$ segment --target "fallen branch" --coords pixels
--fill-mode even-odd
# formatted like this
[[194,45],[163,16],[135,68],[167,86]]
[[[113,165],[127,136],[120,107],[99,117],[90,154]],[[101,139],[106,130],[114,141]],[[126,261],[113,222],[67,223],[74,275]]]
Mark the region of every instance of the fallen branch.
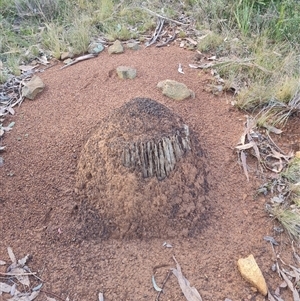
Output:
[[172,36],[171,36],[164,42],[160,44],[157,44],[156,47],[162,47],[167,45],[174,40],[175,40],[176,36],[176,32],[174,29]]
[[66,65],[61,67],[60,69],[63,69],[70,66],[82,61],[90,59],[98,56],[98,54],[88,54],[86,55],[85,55],[78,57],[73,61]]
[[169,18],[156,13],[147,8],[143,6],[141,8],[145,10],[151,14],[159,18],[166,20],[170,22],[172,22],[178,25],[187,26],[190,24],[186,24]]
[[34,275],[38,274],[36,272],[24,273],[13,273],[7,272],[9,273],[4,273],[0,272],[0,275],[7,276],[25,276]]
[[165,22],[164,19],[159,18],[158,21],[158,23],[154,32],[151,38],[147,44],[146,47],[148,47],[155,43],[158,38],[160,35]]

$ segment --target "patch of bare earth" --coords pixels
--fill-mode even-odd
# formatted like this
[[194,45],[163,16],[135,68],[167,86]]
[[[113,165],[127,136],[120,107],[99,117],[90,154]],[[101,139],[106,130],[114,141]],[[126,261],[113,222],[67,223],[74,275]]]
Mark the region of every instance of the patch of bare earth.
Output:
[[[42,290],[54,293],[64,299],[69,295],[71,300],[97,300],[98,292],[103,292],[106,300],[155,300],[157,293],[152,286],[151,277],[156,270],[156,284],[161,285],[169,268],[175,266],[171,256],[175,255],[185,275],[198,290],[205,301],[222,300],[229,298],[233,300],[264,300],[241,277],[237,269],[237,260],[252,253],[260,266],[271,291],[276,289],[279,282],[278,275],[271,270],[273,253],[271,245],[262,239],[266,235],[271,235],[281,242],[280,252],[289,261],[290,252],[283,249],[288,239],[285,235],[274,233],[272,222],[264,211],[264,199],[253,199],[254,191],[262,179],[253,170],[250,174],[250,182],[247,182],[233,150],[244,128],[245,117],[230,106],[230,96],[215,96],[206,92],[205,86],[210,76],[193,69],[189,69],[188,64],[193,62],[194,53],[174,47],[150,48],[110,56],[102,52],[98,57],[61,70],[56,66],[40,75],[46,85],[44,92],[34,101],[25,101],[10,121],[16,121],[14,129],[4,137],[7,150],[3,155],[5,163],[0,169],[0,256],[2,260],[8,259],[6,247],[10,246],[19,258],[29,253],[33,256],[30,265],[45,282]],[[131,99],[136,97],[151,98],[166,106],[183,119],[197,135],[201,149],[205,152],[206,175],[208,186],[206,200],[201,203],[202,221],[198,225],[194,235],[172,234],[172,238],[166,237],[137,239],[104,238],[99,234],[103,224],[100,215],[79,199],[75,193],[77,166],[82,149],[93,128],[105,117]],[[164,97],[156,87],[158,82],[167,78],[182,82],[195,92],[196,97],[181,101],[174,101]],[[171,275],[159,300],[185,300],[175,277]],[[121,80],[115,76],[114,70],[119,64],[137,68],[137,77],[133,80]],[[184,74],[177,73],[178,63],[183,65]],[[164,241],[172,244],[173,248],[162,247]],[[287,291],[283,296],[287,300],[292,298]],[[37,300],[44,300],[41,293]]]

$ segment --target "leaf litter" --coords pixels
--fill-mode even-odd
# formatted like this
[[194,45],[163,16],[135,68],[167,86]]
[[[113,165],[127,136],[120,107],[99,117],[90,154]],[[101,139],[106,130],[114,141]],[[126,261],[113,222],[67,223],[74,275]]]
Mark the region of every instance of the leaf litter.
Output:
[[[191,287],[189,281],[185,277],[182,272],[181,267],[174,256],[173,255],[173,260],[174,260],[176,264],[176,268],[171,268],[169,269],[165,278],[160,288],[157,284],[155,280],[154,275],[152,275],[152,284],[154,288],[158,293],[156,299],[154,300],[159,301],[160,295],[164,292],[164,288],[169,278],[172,274],[177,278],[178,282],[179,285],[187,301],[202,301],[202,299],[199,293],[195,287]],[[162,265],[158,267],[165,267],[165,265]]]
[[[30,269],[26,265],[31,256],[27,255],[22,258],[18,260],[17,259],[11,247],[7,248],[8,255],[12,263],[7,267],[6,273],[0,273],[0,275],[5,276],[6,282],[0,282],[0,295],[4,294],[2,293],[10,294],[11,298],[7,299],[7,301],[31,301],[35,299],[39,294],[43,285],[43,281],[39,277],[35,276],[36,273],[30,271]],[[32,288],[32,282],[29,277],[34,276],[36,281],[41,282]],[[0,261],[3,265],[7,264],[3,261]]]
[[249,180],[249,168],[247,164],[247,157],[251,156],[256,158],[260,168],[261,168],[261,171],[266,170],[273,171],[271,172],[279,173],[283,171],[293,157],[293,153],[284,154],[282,150],[278,147],[270,136],[268,131],[271,131],[276,134],[282,133],[280,132],[282,131],[273,127],[268,127],[266,133],[264,133],[257,128],[256,125],[255,119],[249,116],[246,116],[247,119],[245,124],[245,128],[243,133],[240,138],[239,142],[235,148],[237,151],[242,167],[248,182]]
[[275,252],[274,245],[272,241],[270,240],[266,240],[270,242],[274,254],[275,260],[276,270],[280,278],[283,280],[275,290],[273,295],[269,290],[268,293],[268,300],[271,301],[284,301],[281,297],[281,290],[285,289],[289,289],[291,292],[293,297],[293,301],[300,301],[300,298],[298,290],[299,288],[300,272],[300,268],[298,268],[292,265],[286,263],[281,259],[280,255]]

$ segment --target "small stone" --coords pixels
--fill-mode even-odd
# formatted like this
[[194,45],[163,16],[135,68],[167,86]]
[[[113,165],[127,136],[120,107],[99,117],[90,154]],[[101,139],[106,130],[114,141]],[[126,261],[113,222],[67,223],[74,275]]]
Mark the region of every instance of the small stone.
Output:
[[122,43],[118,40],[116,40],[108,49],[108,53],[111,54],[116,54],[123,53],[124,51],[124,49]]
[[22,89],[22,96],[32,100],[35,98],[38,93],[42,92],[45,86],[41,78],[35,75],[31,78],[31,80],[30,81],[25,83]]
[[69,58],[70,58],[70,59],[74,57],[74,54],[71,52],[65,52],[61,53],[60,59],[63,61]]
[[116,68],[116,71],[119,78],[124,79],[134,79],[136,76],[136,69],[130,67],[124,66],[120,66]]
[[300,158],[300,151],[297,151],[295,154],[296,159],[297,158]]
[[140,49],[140,45],[136,42],[131,42],[127,43],[127,48],[133,50],[139,50]]
[[263,295],[266,296],[268,292],[268,289],[264,278],[262,273],[255,260],[253,255],[252,254],[245,258],[240,258],[238,261],[238,268],[243,278],[255,287],[256,287],[259,292]]
[[188,89],[186,85],[173,80],[167,79],[168,80],[160,81],[157,85],[157,87],[162,90],[163,95],[165,95],[173,99],[178,100],[182,100],[191,96],[193,97],[195,96],[194,92]]
[[98,42],[92,42],[88,47],[88,53],[93,54],[98,54],[104,50],[104,47],[102,43]]

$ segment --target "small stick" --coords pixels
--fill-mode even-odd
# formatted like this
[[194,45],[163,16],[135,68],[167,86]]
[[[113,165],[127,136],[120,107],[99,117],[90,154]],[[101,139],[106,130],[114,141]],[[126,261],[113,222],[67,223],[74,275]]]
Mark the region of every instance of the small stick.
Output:
[[98,56],[98,54],[87,54],[89,55],[84,55],[76,58],[75,60],[70,63],[66,65],[61,67],[60,69],[63,69],[70,66],[75,64],[81,61],[87,60],[88,59],[93,58]]
[[23,274],[17,273],[4,273],[0,272],[0,275],[7,276],[24,276],[28,275],[27,276],[31,275],[35,275],[37,274],[36,272],[26,273],[21,273]]
[[187,24],[171,19],[156,13],[147,8],[143,6],[142,9],[146,10],[147,11],[151,14],[158,17],[163,19],[174,23],[178,25],[188,26],[190,24]]
[[166,283],[169,278],[171,274],[171,270],[169,270],[165,279],[161,287],[162,289],[163,290],[159,291],[155,300],[155,301],[159,301],[159,298],[161,294],[162,293]]
[[166,46],[166,45],[174,40],[175,40],[176,36],[176,33],[174,29],[173,35],[170,37],[164,42],[160,44],[157,44],[156,47],[161,47]]
[[65,301],[65,299],[63,299],[63,298],[59,296],[54,293],[43,290],[40,290],[40,292],[42,292],[46,294],[51,295],[54,297],[55,297],[63,301]]
[[154,33],[152,37],[149,42],[148,42],[146,47],[148,47],[153,44],[155,43],[159,36],[161,32],[164,25],[164,19],[159,18],[158,21],[158,23]]

